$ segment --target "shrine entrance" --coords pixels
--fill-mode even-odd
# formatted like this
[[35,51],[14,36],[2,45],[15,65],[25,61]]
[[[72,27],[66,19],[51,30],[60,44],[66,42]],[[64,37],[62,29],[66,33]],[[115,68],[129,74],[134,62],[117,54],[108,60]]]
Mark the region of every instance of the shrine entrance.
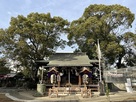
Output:
[[79,79],[77,74],[78,74],[76,70],[67,69],[66,71],[65,69],[61,78],[62,80],[61,79],[61,84],[64,85],[68,83],[72,84],[73,85],[78,85],[78,79]]
[[78,85],[78,76],[77,76],[73,73],[71,73],[70,79],[70,83],[73,85]]
[[[57,67],[51,67],[53,68],[49,68],[49,70],[47,74],[48,76],[47,77],[49,78],[45,78],[49,80],[48,83],[49,84],[51,84],[51,75],[53,75],[53,73],[56,77],[55,81],[56,79],[56,86],[57,84],[58,83],[59,87],[60,86],[67,86],[67,84],[76,85],[80,84],[79,83],[79,72],[81,72],[75,69],[77,68],[67,67],[62,67],[64,68],[60,67],[56,68]],[[59,84],[58,82],[58,80],[59,82]]]

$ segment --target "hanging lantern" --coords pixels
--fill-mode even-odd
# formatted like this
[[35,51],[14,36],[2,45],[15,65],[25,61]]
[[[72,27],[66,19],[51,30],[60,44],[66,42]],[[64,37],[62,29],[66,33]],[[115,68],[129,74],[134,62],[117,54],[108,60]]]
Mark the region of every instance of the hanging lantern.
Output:
[[78,76],[79,76],[79,74],[75,68],[75,75]]
[[82,76],[83,82],[84,84],[88,83],[88,76],[89,75],[85,74]]
[[61,81],[61,78],[59,74],[57,76],[57,81]]
[[64,73],[60,73],[60,76],[63,76]]
[[56,83],[56,76],[57,75],[53,74],[51,76],[51,82],[52,84]]
[[98,75],[95,71],[94,75],[97,77]]

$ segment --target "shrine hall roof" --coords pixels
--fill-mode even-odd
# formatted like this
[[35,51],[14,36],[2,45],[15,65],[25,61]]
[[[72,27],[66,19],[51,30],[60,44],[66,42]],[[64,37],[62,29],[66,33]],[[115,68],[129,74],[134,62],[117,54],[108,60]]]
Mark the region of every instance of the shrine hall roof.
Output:
[[48,66],[92,66],[91,62],[90,64],[91,61],[85,53],[57,53],[53,54],[52,56],[50,56],[49,60],[49,64],[46,65]]

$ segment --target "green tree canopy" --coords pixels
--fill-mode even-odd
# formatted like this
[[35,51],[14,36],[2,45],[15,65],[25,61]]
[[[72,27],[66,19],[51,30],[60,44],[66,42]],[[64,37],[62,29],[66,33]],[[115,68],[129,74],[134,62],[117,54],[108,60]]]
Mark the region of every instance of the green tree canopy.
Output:
[[0,74],[8,74],[10,71],[6,66],[7,63],[5,59],[3,58],[1,58],[0,61]]
[[113,64],[117,59],[120,63],[121,58],[124,56],[125,52],[125,51],[124,47],[120,44],[121,42],[121,36],[125,31],[127,29],[130,27],[134,19],[134,14],[130,12],[131,11],[127,8],[123,6],[119,5],[101,5],[103,4],[98,5],[94,4],[96,5],[91,5],[85,9],[84,13],[83,14],[79,19],[72,22],[70,26],[70,31],[68,37],[68,38],[70,41],[69,43],[70,45],[76,43],[78,44],[80,50],[87,53],[91,59],[94,58],[94,59],[97,58],[96,51],[97,38],[98,40],[99,38],[102,53],[105,58],[107,59],[108,63]]
[[12,17],[10,22],[10,26],[5,30],[1,30],[0,36],[1,36],[3,43],[2,45],[4,46],[6,55],[12,59],[20,61],[22,66],[29,67],[33,67],[36,60],[38,60],[42,59],[46,56],[48,56],[52,53],[59,47],[64,48],[65,42],[60,36],[62,35],[60,34],[64,34],[67,32],[67,28],[69,24],[69,22],[60,17],[51,17],[50,13],[45,14],[43,13],[31,13],[25,17],[23,15],[19,15],[16,17]]
[[135,34],[131,32],[127,32],[122,35],[123,38],[124,46],[126,54],[124,57],[124,60],[128,63],[125,63],[129,66],[133,66],[136,65],[136,34]]

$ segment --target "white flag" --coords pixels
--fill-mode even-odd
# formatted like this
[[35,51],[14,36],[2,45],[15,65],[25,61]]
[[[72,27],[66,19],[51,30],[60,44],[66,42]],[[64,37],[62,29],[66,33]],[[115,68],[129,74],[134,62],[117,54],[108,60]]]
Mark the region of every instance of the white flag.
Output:
[[97,46],[98,54],[98,59],[101,59],[101,53],[99,41],[98,39],[98,48]]

